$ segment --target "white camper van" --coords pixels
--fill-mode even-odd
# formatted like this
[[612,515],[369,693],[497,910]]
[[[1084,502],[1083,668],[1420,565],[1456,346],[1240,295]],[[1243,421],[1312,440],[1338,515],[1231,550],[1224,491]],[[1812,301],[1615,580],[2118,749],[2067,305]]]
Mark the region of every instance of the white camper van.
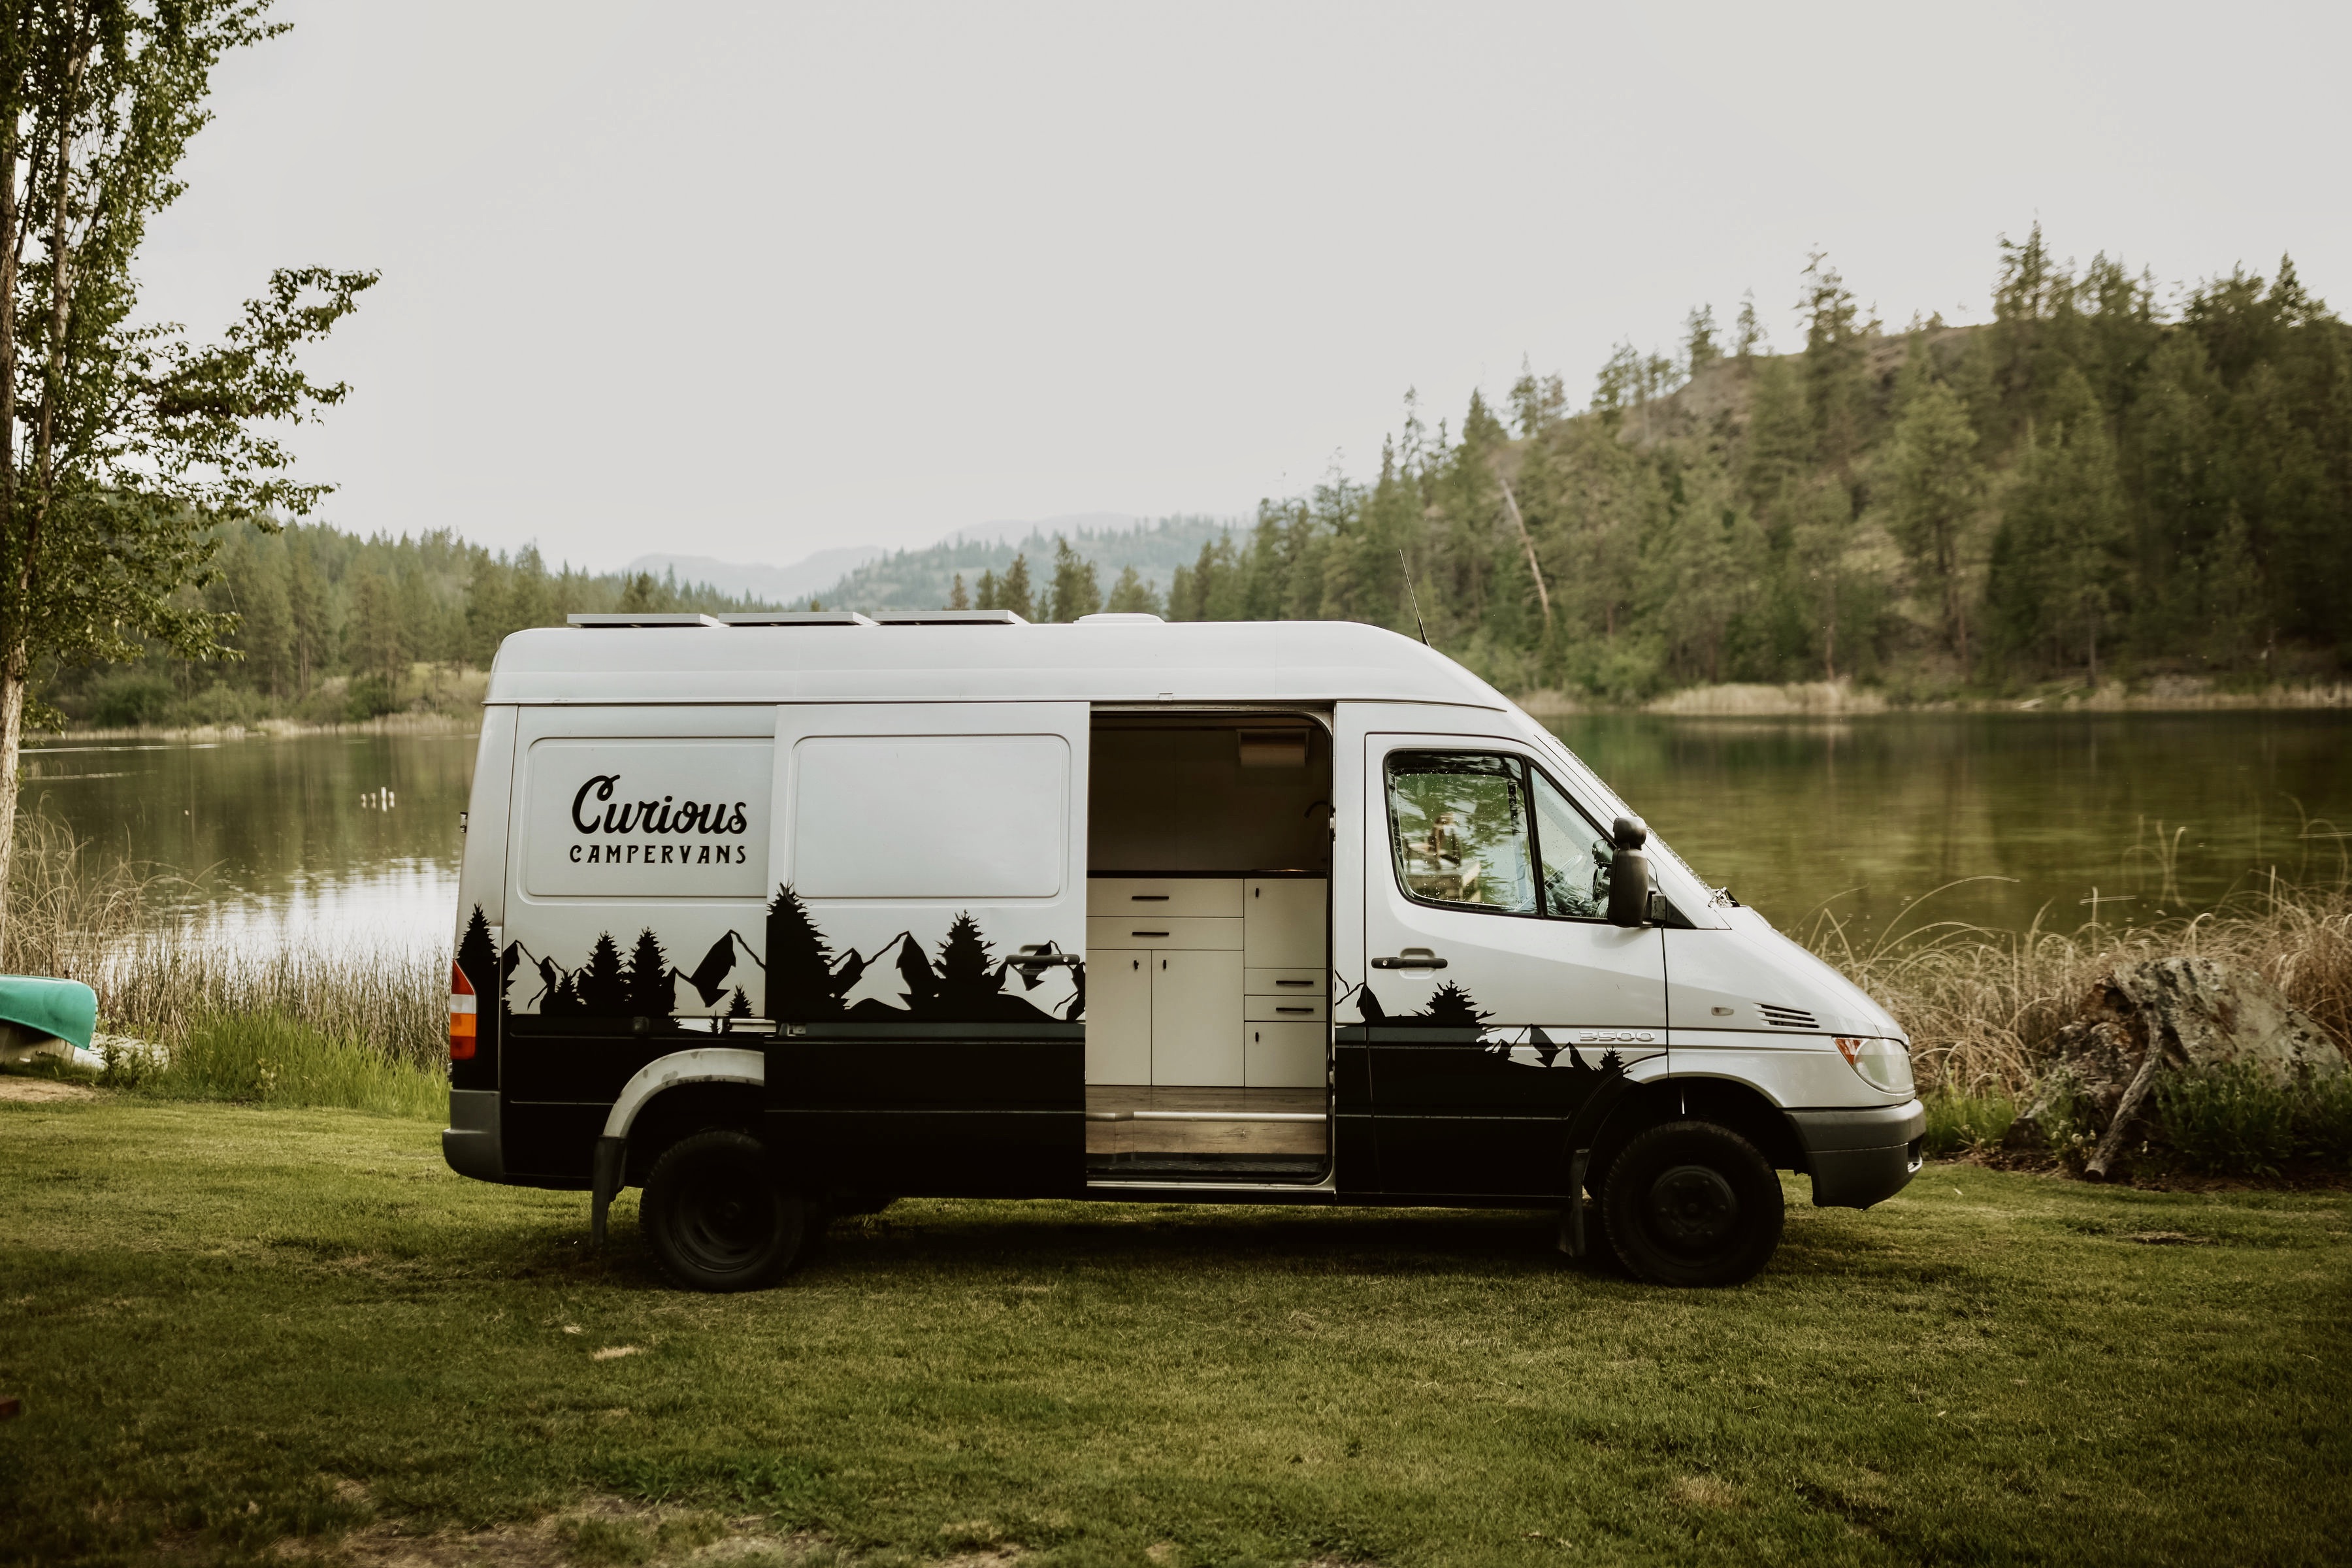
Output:
[[1127,614],[1036,626],[1003,611],[594,617],[507,638],[490,678],[464,852],[452,993],[449,1165],[483,1181],[590,1190],[597,1236],[615,1192],[637,1184],[650,1247],[677,1284],[726,1290],[777,1281],[823,1218],[911,1194],[1558,1208],[1563,1248],[1580,1255],[1589,1233],[1641,1279],[1682,1286],[1741,1281],[1770,1258],[1783,1226],[1779,1167],[1809,1174],[1816,1205],[1865,1207],[1901,1189],[1918,1166],[1924,1121],[1901,1029],[1861,991],[1686,868],[1574,754],[1496,690],[1414,641],[1351,623],[1174,624]]

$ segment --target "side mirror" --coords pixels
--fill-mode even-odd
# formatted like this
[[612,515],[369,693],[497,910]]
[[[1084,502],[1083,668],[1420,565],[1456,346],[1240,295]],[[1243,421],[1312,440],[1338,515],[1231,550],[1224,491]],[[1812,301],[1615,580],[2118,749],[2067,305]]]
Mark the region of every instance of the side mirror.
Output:
[[1650,865],[1644,850],[1648,835],[1646,824],[1637,816],[1619,816],[1612,828],[1614,848],[1610,864],[1610,880],[1607,919],[1611,924],[1623,928],[1638,928],[1647,923],[1653,884]]

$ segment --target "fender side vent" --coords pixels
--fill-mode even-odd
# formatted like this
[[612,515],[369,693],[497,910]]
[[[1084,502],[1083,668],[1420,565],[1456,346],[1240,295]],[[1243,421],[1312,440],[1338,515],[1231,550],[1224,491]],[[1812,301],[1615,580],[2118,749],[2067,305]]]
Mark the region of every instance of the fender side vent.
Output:
[[1759,1009],[1768,1024],[1777,1027],[1813,1029],[1818,1027],[1817,1020],[1811,1012],[1774,1005],[1759,1004]]

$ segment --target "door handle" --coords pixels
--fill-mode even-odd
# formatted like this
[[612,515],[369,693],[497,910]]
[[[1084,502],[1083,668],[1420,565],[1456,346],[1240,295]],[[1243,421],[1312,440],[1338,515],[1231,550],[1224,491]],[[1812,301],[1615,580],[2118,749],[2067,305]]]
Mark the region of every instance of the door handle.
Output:
[[1382,970],[1426,969],[1438,970],[1448,967],[1448,962],[1425,948],[1405,948],[1399,955],[1373,957],[1370,967]]

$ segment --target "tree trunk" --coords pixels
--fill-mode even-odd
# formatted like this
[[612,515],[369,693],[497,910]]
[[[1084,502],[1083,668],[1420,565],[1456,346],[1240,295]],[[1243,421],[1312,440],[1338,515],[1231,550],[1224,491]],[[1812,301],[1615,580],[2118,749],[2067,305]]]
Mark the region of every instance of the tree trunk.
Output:
[[26,680],[26,667],[20,652],[0,668],[0,967],[5,967],[8,931],[8,892],[13,871],[14,829],[20,791],[19,766]]

